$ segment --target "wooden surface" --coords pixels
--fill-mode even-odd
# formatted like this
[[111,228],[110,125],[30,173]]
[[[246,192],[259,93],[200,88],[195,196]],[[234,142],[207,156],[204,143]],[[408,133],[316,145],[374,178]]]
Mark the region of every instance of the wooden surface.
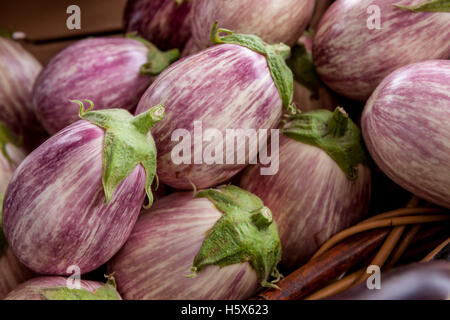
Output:
[[[7,31],[22,32],[26,35],[26,39],[23,43],[24,47],[34,55],[43,64],[47,63],[50,58],[67,46],[75,41],[88,36],[114,36],[122,33],[122,18],[126,0],[15,0],[13,1],[2,1],[0,9],[0,29]],[[67,7],[71,5],[79,5],[81,12],[81,30],[69,30],[66,24],[67,18],[71,15],[66,13]]]

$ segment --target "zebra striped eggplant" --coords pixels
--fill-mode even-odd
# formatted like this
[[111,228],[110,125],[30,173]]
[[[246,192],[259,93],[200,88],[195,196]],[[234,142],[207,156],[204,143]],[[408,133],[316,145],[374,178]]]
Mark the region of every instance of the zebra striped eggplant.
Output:
[[313,14],[315,1],[313,0],[248,0],[244,2],[237,0],[197,0],[193,2],[192,15],[192,35],[196,43],[199,48],[205,48],[211,45],[209,41],[210,37],[210,28],[216,20],[221,27],[229,29],[238,33],[253,34],[258,36],[268,43],[285,43],[290,46],[295,44],[305,29]]
[[162,106],[155,107],[136,118],[123,109],[114,109],[85,112],[81,104],[80,111],[81,120],[67,127],[49,139],[29,155],[17,168],[7,189],[3,206],[3,221],[5,235],[12,250],[22,263],[39,274],[69,275],[68,266],[77,265],[82,273],[86,273],[107,262],[120,248],[125,242],[131,231],[143,204],[146,192],[152,204],[151,186],[156,170],[156,149],[151,135],[147,134],[153,124],[161,119],[164,111]]
[[450,13],[440,12],[411,12],[393,5],[399,3],[405,5],[418,3],[418,0],[336,0],[328,9],[319,24],[313,43],[313,53],[314,61],[321,79],[331,88],[339,94],[352,99],[363,101],[367,100],[378,84],[389,74],[400,67],[416,62],[432,59],[445,59],[450,57]]
[[135,31],[141,36],[153,43],[158,47],[164,50],[177,48],[181,50],[190,37],[191,33],[191,0],[128,0],[125,10],[124,19],[125,30],[129,32]]
[[271,209],[279,227],[283,253],[281,264],[286,270],[291,270],[306,262],[322,243],[335,233],[353,224],[363,217],[369,207],[371,188],[371,171],[364,163],[362,139],[358,128],[337,108],[334,114],[327,110],[317,110],[302,114],[285,126],[280,140],[279,157],[279,172],[275,175],[260,175],[260,165],[250,166],[244,173],[241,179],[241,187],[257,195]]
[[115,257],[108,264],[108,271],[114,273],[120,294],[126,299],[245,299],[253,295],[261,285],[273,287],[273,282],[267,282],[269,275],[279,276],[276,268],[281,252],[276,224],[272,219],[270,211],[257,197],[229,184],[228,186],[215,189],[200,191],[195,197],[190,193],[176,193],[157,201],[153,207],[141,215],[128,241]]
[[38,75],[42,68],[38,61],[18,44],[12,40],[0,36],[0,147],[3,147],[2,137],[4,129],[8,130],[16,136],[21,138],[28,145],[30,136],[39,125],[34,114],[31,99],[33,85]]
[[[213,38],[217,45],[185,58],[165,70],[155,81],[144,94],[137,107],[136,114],[146,111],[156,101],[166,106],[166,117],[152,129],[158,148],[158,176],[162,182],[178,189],[192,189],[194,185],[199,188],[205,188],[217,185],[229,179],[243,169],[248,162],[249,154],[245,149],[245,143],[237,145],[233,153],[246,155],[245,162],[231,161],[220,159],[211,164],[204,163],[203,151],[225,147],[226,142],[210,137],[210,141],[197,141],[200,134],[208,129],[216,129],[225,138],[227,129],[271,129],[277,126],[284,108],[291,110],[293,77],[282,56],[288,54],[289,48],[283,45],[268,46],[255,36],[233,34],[222,37],[217,36],[223,31],[218,28]],[[183,163],[173,161],[173,153],[180,144],[184,145],[187,141],[188,151],[183,154]],[[183,131],[182,142],[173,137],[177,129]],[[194,129],[197,121],[201,123],[202,129]],[[277,77],[272,77],[275,72]],[[193,152],[190,151],[194,144]]]
[[404,188],[420,197],[450,209],[450,60],[432,60],[413,64],[398,69],[382,81],[366,104],[362,117],[362,128],[365,142],[370,153],[381,170],[395,182]]
[[[33,101],[37,117],[46,130],[52,135],[70,124],[78,120],[77,109],[69,100],[80,98],[94,101],[97,109],[103,109],[122,108],[130,111],[134,110],[142,94],[148,87],[152,80],[152,75],[156,75],[178,56],[176,51],[160,52],[154,45],[136,37],[127,38],[92,38],[79,41],[60,52],[47,65],[37,79],[33,92]],[[157,56],[157,63],[148,68],[148,63],[155,62]]]
[[68,287],[68,282],[72,285],[73,279],[55,276],[47,276],[43,277],[34,278],[22,284],[6,296],[5,300],[122,300],[116,289],[114,280],[108,280],[106,284],[94,281],[80,280],[80,289],[74,288],[72,289]]

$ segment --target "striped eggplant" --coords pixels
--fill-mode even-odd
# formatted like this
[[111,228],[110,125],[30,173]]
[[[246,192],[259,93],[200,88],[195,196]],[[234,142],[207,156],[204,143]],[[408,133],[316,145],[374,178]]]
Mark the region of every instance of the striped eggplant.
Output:
[[28,156],[16,169],[5,195],[3,207],[3,221],[5,235],[12,250],[22,263],[39,274],[67,275],[69,266],[76,265],[83,274],[95,269],[109,260],[125,242],[133,227],[147,194],[150,206],[152,202],[151,186],[156,170],[156,148],[151,135],[147,134],[153,124],[162,118],[164,110],[163,106],[157,106],[135,118],[128,111],[121,109],[111,109],[95,111],[84,111],[82,101],[77,101],[80,105],[80,120],[62,130],[50,138]]
[[141,36],[153,43],[158,47],[164,50],[176,48],[182,50],[185,44],[191,36],[191,0],[128,0],[125,10],[124,17],[124,22],[125,30],[129,32],[135,31]]
[[22,265],[14,255],[8,245],[5,238],[3,233],[2,218],[2,209],[3,195],[0,195],[0,299],[3,299],[8,293],[14,289],[21,283],[27,280],[32,277],[32,273],[27,268]]
[[366,282],[357,285],[343,292],[326,299],[331,300],[448,300],[450,296],[450,262],[444,261],[431,261],[429,262],[414,263],[404,266],[402,266],[382,274],[381,288],[373,290],[369,290]]
[[17,43],[10,39],[0,36],[0,148],[4,147],[3,137],[6,130],[18,137],[27,145],[31,144],[29,137],[35,133],[39,126],[33,111],[31,99],[33,85],[38,75],[42,68],[37,60]]
[[305,34],[298,40],[297,44],[293,47],[291,56],[286,62],[293,72],[294,76],[294,82],[293,101],[296,107],[302,111],[305,112],[318,109],[323,109],[334,110],[339,104],[335,96],[322,82],[317,74],[312,58],[312,37]]
[[327,110],[317,110],[301,114],[284,126],[279,149],[279,172],[275,175],[260,175],[260,165],[250,166],[244,173],[241,179],[241,187],[257,195],[271,209],[279,227],[283,253],[281,264],[286,270],[291,270],[305,263],[324,241],[337,232],[357,222],[368,210],[371,191],[371,171],[367,166],[360,131],[346,115],[342,108],[337,108],[333,113]]
[[267,43],[285,43],[290,46],[294,45],[305,29],[313,14],[315,1],[311,0],[246,0],[244,3],[239,0],[194,0],[192,10],[192,35],[198,47],[205,48],[211,45],[210,41],[209,43],[211,27],[216,20],[221,27],[229,29],[239,33],[254,34],[260,37]]
[[450,209],[450,60],[431,60],[412,64],[397,70],[384,79],[371,96],[364,109],[362,117],[362,127],[364,139],[372,157],[383,172],[395,182],[407,190],[420,197]]
[[272,219],[270,210],[255,196],[235,186],[228,185],[217,188],[201,191],[194,196],[190,192],[175,193],[156,202],[152,208],[141,215],[128,241],[115,257],[108,264],[108,271],[114,273],[120,294],[126,299],[241,299],[250,298],[261,286],[275,287],[276,279],[268,283],[270,276],[280,277],[276,268],[281,254],[281,250],[276,223]]
[[154,45],[136,36],[130,36],[126,38],[91,38],[79,41],[71,45],[52,58],[37,79],[33,92],[33,101],[37,117],[46,130],[52,135],[70,124],[78,120],[77,109],[69,99],[83,98],[95,101],[97,109],[103,109],[122,108],[130,111],[134,110],[141,96],[152,81],[152,76],[156,75],[176,58],[179,54],[177,50],[164,52],[159,51]]
[[5,152],[0,152],[0,195],[4,194],[11,178],[18,164],[25,158],[26,154],[25,150],[24,150],[9,143],[5,145]]
[[[162,182],[178,189],[206,188],[217,185],[229,179],[243,169],[249,161],[250,152],[246,152],[246,143],[238,143],[236,149],[234,140],[223,138],[229,129],[272,129],[277,126],[284,108],[291,111],[293,76],[283,59],[289,53],[289,47],[282,45],[267,46],[257,37],[252,35],[230,34],[221,38],[222,29],[214,29],[212,38],[217,45],[185,58],[174,64],[161,74],[143,95],[137,107],[136,114],[146,111],[156,101],[166,106],[166,114],[164,120],[154,126],[152,130],[158,149],[158,176]],[[219,154],[221,150],[226,157],[216,156],[209,162],[205,160],[208,154]],[[246,158],[242,161],[235,161],[235,154],[245,154]],[[224,148],[228,142],[233,148]],[[181,159],[174,159],[182,154]],[[207,136],[213,131],[213,136]]]
[[313,49],[314,61],[321,79],[331,88],[338,93],[349,98],[362,101],[366,101],[379,83],[389,74],[400,67],[416,62],[432,59],[445,59],[450,57],[450,13],[440,12],[412,12],[393,5],[399,3],[405,5],[418,3],[418,0],[336,0],[329,8],[321,20],[314,38]]
[[75,284],[73,279],[56,276],[43,276],[41,277],[34,278],[22,284],[6,296],[4,300],[121,300],[121,298],[115,287],[115,281],[111,278],[105,283],[94,281],[79,280],[79,288],[72,288]]

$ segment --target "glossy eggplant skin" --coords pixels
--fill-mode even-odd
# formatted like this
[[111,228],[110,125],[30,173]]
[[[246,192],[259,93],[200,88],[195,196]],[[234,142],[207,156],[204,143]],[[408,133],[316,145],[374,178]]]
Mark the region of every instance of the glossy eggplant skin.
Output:
[[343,292],[328,298],[328,300],[445,300],[450,298],[450,262],[441,260],[435,260],[435,261],[415,263],[397,268],[387,272],[386,274],[381,273],[381,289],[368,289],[366,281]]
[[430,60],[409,65],[397,70],[384,79],[367,102],[362,115],[361,121],[364,140],[372,157],[383,172],[396,183],[410,192],[429,201],[450,209],[450,60]]
[[53,134],[79,119],[77,105],[71,102],[72,99],[88,99],[94,102],[96,110],[103,109],[122,108],[133,112],[141,96],[150,84],[153,78],[149,76],[140,74],[140,67],[147,62],[148,48],[141,42],[133,39],[123,38],[103,38],[99,37],[82,40],[71,45],[53,57],[36,80],[32,97],[36,115],[41,123],[48,133]]
[[258,196],[272,211],[274,219],[278,223],[283,252],[281,266],[287,269],[292,270],[299,267],[306,262],[324,241],[337,232],[355,223],[365,215],[369,206],[371,191],[371,170],[363,164],[358,165],[358,178],[354,181],[349,179],[342,170],[330,156],[320,148],[296,141],[281,134],[279,153],[279,172],[274,175],[260,175],[260,164],[250,166],[245,170],[241,178],[240,186]]
[[130,175],[122,181],[114,192],[110,202],[106,203],[104,190],[102,182],[104,130],[84,120],[80,120],[53,136],[28,156],[16,170],[6,192],[3,204],[3,224],[5,235],[12,250],[22,263],[39,274],[64,275],[70,274],[68,267],[76,264],[83,275],[105,263],[117,252],[127,239],[136,221],[145,198],[145,169],[139,164]]
[[[442,12],[425,12],[417,13],[395,7],[396,0],[336,0],[327,10],[321,20],[315,34],[313,46],[313,55],[315,64],[320,77],[328,86],[339,94],[348,98],[361,101],[366,101],[377,86],[385,77],[398,68],[416,62],[432,59],[445,59],[450,57],[450,13]],[[415,0],[400,1],[401,5],[418,4]]]
[[255,34],[269,44],[284,43],[290,46],[294,44],[304,31],[313,13],[315,0],[247,0],[244,2],[240,0],[197,0],[193,2],[192,15],[192,35],[198,47],[203,49],[211,45],[210,40],[210,34],[212,25],[217,21],[220,28],[224,28],[229,29],[236,33],[251,34]]
[[[245,168],[247,164],[235,163],[227,163],[224,159],[222,164],[196,163],[195,158],[203,156],[202,150],[215,147],[220,144],[217,140],[196,142],[203,145],[201,149],[191,147],[191,162],[176,164],[173,160],[172,150],[181,143],[172,137],[176,129],[185,130],[189,133],[193,146],[195,137],[194,125],[196,121],[201,122],[203,133],[210,128],[219,130],[225,142],[227,129],[264,129],[268,130],[276,128],[283,112],[282,100],[269,70],[266,58],[262,55],[244,47],[232,44],[220,44],[178,61],[162,72],[141,98],[136,111],[136,115],[146,111],[155,104],[163,103],[166,107],[164,119],[156,124],[151,130],[158,149],[158,163],[157,170],[159,179],[164,183],[174,188],[188,190],[193,189],[193,184],[198,188],[206,188],[217,185],[229,179]],[[243,151],[241,145],[233,150],[247,155],[246,163],[248,164],[248,152]],[[225,149],[222,155],[227,155]]]
[[128,0],[124,14],[124,24],[126,32],[136,32],[141,36],[148,40],[162,50],[167,50],[177,48],[182,50],[191,35],[191,10],[192,4],[190,0],[188,1],[183,0],[181,4],[177,4],[175,0]]
[[259,287],[259,283],[256,273],[247,262],[230,265],[220,268],[216,265],[208,266],[192,279],[188,277],[194,259],[201,247],[208,230],[213,227],[222,214],[207,198],[195,198],[191,192],[172,194],[156,202],[149,210],[145,210],[141,215],[128,241],[112,260],[108,262],[108,272],[113,273],[120,293],[124,299],[152,300],[157,299],[179,300],[226,299],[245,299],[251,297]]

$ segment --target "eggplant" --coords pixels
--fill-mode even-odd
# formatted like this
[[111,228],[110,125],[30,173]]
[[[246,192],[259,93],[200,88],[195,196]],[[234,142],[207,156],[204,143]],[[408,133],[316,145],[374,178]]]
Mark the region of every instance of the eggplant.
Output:
[[[225,144],[235,142],[226,138],[226,131],[230,129],[249,129],[269,131],[277,126],[283,112],[283,107],[287,110],[292,110],[293,75],[283,60],[291,49],[281,44],[270,46],[254,35],[229,34],[222,37],[218,35],[224,30],[214,28],[212,35],[214,41],[217,45],[185,58],[172,65],[159,75],[142,97],[137,107],[136,114],[146,111],[156,101],[166,106],[166,114],[164,120],[154,126],[152,133],[155,138],[158,149],[158,177],[163,183],[178,189],[206,188],[217,185],[226,181],[243,169],[250,160],[245,145],[239,142],[232,155],[230,149],[226,150]],[[209,164],[205,159],[206,150],[222,150],[226,158],[218,156]],[[222,140],[216,137],[206,137],[208,129],[216,129],[216,133],[223,136]],[[235,160],[237,154],[245,154],[244,161]]]
[[292,49],[292,55],[286,62],[293,72],[294,76],[294,82],[293,101],[297,108],[304,112],[319,109],[326,109],[332,111],[339,105],[338,99],[323,83],[320,79],[316,71],[312,58],[312,37],[305,34],[299,39],[297,43]]
[[181,51],[190,37],[191,33],[191,10],[192,4],[190,0],[128,0],[126,6],[124,16],[124,24],[126,32],[137,32],[139,35],[153,43],[158,47],[164,50],[177,48]]
[[335,0],[316,0],[316,2],[313,16],[312,17],[309,24],[308,29],[309,30],[315,31],[322,17],[328,8],[333,2]]
[[193,2],[192,13],[192,35],[198,47],[204,49],[212,44],[209,42],[211,26],[217,21],[221,27],[235,31],[236,33],[253,34],[258,36],[268,43],[284,43],[290,46],[294,45],[305,29],[313,14],[315,1],[313,0],[248,0],[244,2],[237,0],[197,0]]
[[385,273],[381,273],[381,288],[369,290],[366,282],[363,282],[345,291],[328,298],[326,300],[448,300],[450,293],[450,261],[435,261],[415,263],[409,265],[398,267]]
[[152,195],[151,186],[156,170],[156,148],[151,135],[147,134],[153,124],[163,118],[164,106],[156,106],[138,117],[133,117],[128,111],[121,109],[112,109],[93,111],[85,111],[82,101],[76,101],[80,106],[80,120],[54,135],[29,155],[16,170],[6,192],[3,205],[3,214],[4,232],[11,249],[22,263],[37,273],[55,275],[68,275],[70,266],[77,265],[83,274],[95,269],[109,260],[126,241],[140,212],[146,193],[149,200],[148,206],[152,205]]
[[34,88],[32,97],[36,114],[40,122],[49,133],[53,134],[74,122],[78,120],[77,109],[69,100],[81,98],[94,101],[97,109],[105,109],[122,108],[133,112],[141,96],[150,84],[154,76],[171,63],[179,54],[177,50],[173,51],[161,52],[152,44],[138,37],[131,35],[127,38],[91,38],[79,41],[71,45],[52,58],[37,79]]
[[362,218],[368,210],[371,192],[371,171],[368,167],[360,131],[348,117],[341,107],[333,112],[326,110],[316,110],[298,115],[284,126],[280,140],[279,155],[279,172],[274,175],[261,175],[261,164],[253,165],[246,169],[242,176],[240,186],[258,196],[272,211],[275,219],[279,225],[280,237],[283,250],[281,265],[286,271],[299,267],[309,259],[322,243],[337,232],[352,225]]
[[108,272],[114,273],[120,294],[126,299],[212,299],[245,299],[251,297],[261,286],[274,287],[279,275],[276,266],[281,256],[281,250],[276,222],[272,218],[270,210],[255,196],[235,186],[229,185],[214,189],[202,190],[194,196],[187,192],[172,194],[156,202],[152,208],[143,212],[126,244],[108,264]]
[[450,131],[450,60],[432,60],[417,63],[406,66],[397,70],[384,79],[369,99],[364,109],[361,121],[364,140],[372,157],[383,172],[395,182],[412,193],[422,198],[450,209]]
[[2,138],[6,135],[13,135],[29,148],[33,144],[29,137],[39,130],[39,125],[33,111],[33,106],[31,100],[33,85],[42,68],[39,62],[29,53],[17,43],[10,39],[0,36],[0,147],[3,148],[5,143]]
[[[347,0],[336,0],[329,8],[322,18],[315,34],[313,46],[313,56],[317,71],[323,81],[332,89],[341,95],[355,100],[366,101],[381,81],[393,71],[403,66],[416,62],[433,59],[445,59],[450,57],[450,13],[440,12],[422,12],[416,13],[396,7],[394,4],[399,3],[406,5],[418,2],[413,0],[363,0],[359,1]],[[377,26],[377,19],[381,23]]]
[[32,272],[22,265],[14,255],[8,246],[7,242],[3,233],[2,218],[2,210],[1,208],[3,200],[3,195],[0,195],[0,299],[3,299],[8,293],[14,289],[21,283],[27,280],[32,277]]
[[73,288],[67,287],[68,283],[72,284],[74,280],[58,276],[44,276],[40,277],[34,278],[22,284],[6,296],[4,300],[122,300],[116,289],[114,280],[111,278],[105,283],[94,281],[79,280],[80,288]]

